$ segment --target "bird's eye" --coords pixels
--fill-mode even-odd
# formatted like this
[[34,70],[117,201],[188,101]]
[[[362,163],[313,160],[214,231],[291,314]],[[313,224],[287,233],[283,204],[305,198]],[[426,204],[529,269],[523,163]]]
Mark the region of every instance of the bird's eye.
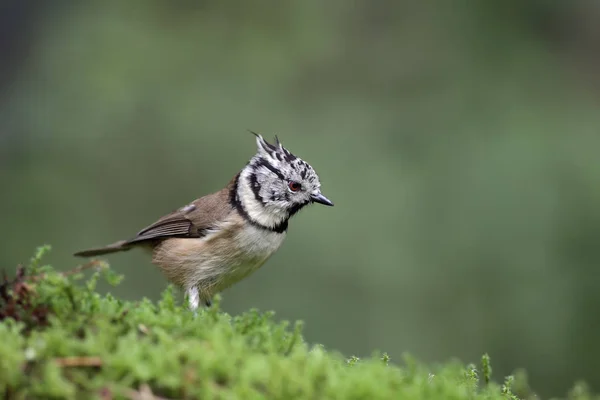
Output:
[[293,192],[296,192],[300,190],[301,188],[301,184],[297,182],[293,181],[290,181],[288,184],[289,189]]

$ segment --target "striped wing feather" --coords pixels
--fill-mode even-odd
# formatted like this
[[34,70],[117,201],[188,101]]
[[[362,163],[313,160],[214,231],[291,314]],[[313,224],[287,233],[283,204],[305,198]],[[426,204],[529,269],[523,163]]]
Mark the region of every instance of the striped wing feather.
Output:
[[133,243],[167,237],[191,237],[189,238],[200,237],[198,231],[190,220],[183,215],[177,215],[163,219],[162,219],[140,231],[136,236],[128,241],[129,243]]

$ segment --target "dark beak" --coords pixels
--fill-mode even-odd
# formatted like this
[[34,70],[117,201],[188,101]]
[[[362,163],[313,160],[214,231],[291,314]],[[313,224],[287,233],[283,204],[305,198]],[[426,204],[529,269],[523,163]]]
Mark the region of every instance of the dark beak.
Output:
[[312,202],[319,203],[328,206],[334,206],[334,204],[328,199],[323,195],[319,193],[320,194],[315,194],[311,195]]

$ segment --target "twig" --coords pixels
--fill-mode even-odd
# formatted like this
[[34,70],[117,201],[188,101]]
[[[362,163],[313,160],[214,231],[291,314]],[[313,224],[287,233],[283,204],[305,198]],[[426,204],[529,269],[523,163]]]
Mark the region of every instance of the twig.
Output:
[[[95,267],[101,267],[105,265],[105,262],[101,260],[94,260],[77,266],[70,270],[59,273],[63,276],[68,276],[76,274],[88,269]],[[46,274],[41,274],[39,275],[25,277],[26,280],[38,281],[44,279],[46,276]]]
[[63,357],[61,358],[57,358],[54,360],[59,366],[64,367],[100,367],[104,364],[100,357]]

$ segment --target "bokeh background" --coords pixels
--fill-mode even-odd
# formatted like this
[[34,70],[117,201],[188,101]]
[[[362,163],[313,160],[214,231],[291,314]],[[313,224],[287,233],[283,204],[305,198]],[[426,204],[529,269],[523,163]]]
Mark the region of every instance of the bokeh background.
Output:
[[[518,366],[527,369],[534,388],[544,395],[563,395],[575,380],[585,378],[597,392],[600,387],[600,139],[600,2],[591,1],[316,1],[263,2],[149,1],[57,2],[5,0],[0,8],[0,266],[8,269],[29,259],[36,246],[50,242],[54,249],[47,261],[64,269],[75,266],[74,251],[128,237],[164,214],[225,185],[255,152],[254,140],[246,129],[280,137],[284,145],[313,165],[321,176],[324,193],[337,204],[334,208],[313,206],[294,219],[285,246],[258,273],[224,293],[222,307],[233,315],[253,307],[276,311],[277,318],[306,321],[306,338],[350,355],[364,356],[379,348],[398,360],[404,351],[430,363],[458,357],[468,362],[489,351],[498,380]],[[127,279],[113,292],[126,299],[157,298],[167,283],[142,252],[129,252],[107,258]]]

